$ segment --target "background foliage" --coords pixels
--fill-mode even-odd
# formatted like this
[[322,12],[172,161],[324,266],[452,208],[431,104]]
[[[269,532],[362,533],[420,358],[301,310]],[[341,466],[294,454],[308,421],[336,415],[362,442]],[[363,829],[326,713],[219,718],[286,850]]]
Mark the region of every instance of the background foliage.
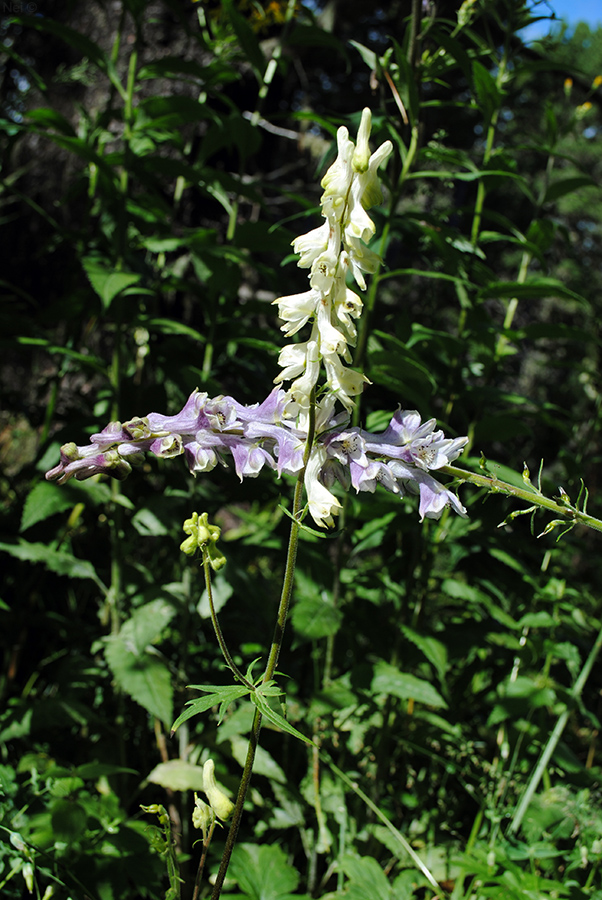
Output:
[[[519,482],[524,460],[551,494],[561,485],[575,499],[583,478],[598,516],[600,445],[599,315],[602,215],[599,148],[602,33],[582,27],[525,47],[519,29],[542,10],[515,0],[418,4],[349,2],[46,2],[5,9],[2,17],[1,124],[3,291],[0,434],[2,531],[0,774],[0,885],[3,897],[160,898],[168,890],[160,836],[139,805],[160,802],[170,810],[188,898],[199,856],[189,819],[202,761],[212,756],[222,784],[236,791],[252,709],[246,701],[231,706],[218,726],[217,708],[184,724],[170,742],[170,725],[194,693],[186,685],[226,681],[197,567],[178,552],[182,522],[196,508],[222,524],[228,565],[215,581],[224,634],[239,666],[265,654],[278,597],[291,485],[266,475],[240,485],[230,469],[192,480],[179,462],[150,461],[122,485],[101,480],[57,487],[42,480],[66,440],[82,443],[109,420],[180,409],[192,388],[256,403],[270,391],[281,341],[272,299],[304,288],[289,247],[293,237],[318,223],[319,179],[332,158],[335,129],[345,123],[353,134],[363,105],[373,109],[373,142],[394,141],[375,243],[384,263],[370,285],[356,359],[372,382],[362,399],[358,420],[379,429],[399,403],[439,419],[449,434],[470,434],[469,469],[484,452],[491,470]],[[463,487],[470,518],[417,522],[416,504],[381,493],[348,497],[342,531],[325,542],[305,536],[300,553],[291,626],[282,663],[289,721],[315,741],[314,750],[266,726],[228,890],[244,898],[572,897],[602,897],[602,805],[598,741],[601,677],[595,666],[582,693],[574,688],[601,626],[598,536],[576,529],[557,543],[544,518],[510,517],[511,502]],[[519,828],[515,812],[553,727],[564,715],[567,723]],[[412,844],[442,886],[437,895],[400,846],[395,828]],[[224,836],[216,835],[209,862],[215,870]],[[374,806],[396,826],[387,830]]]

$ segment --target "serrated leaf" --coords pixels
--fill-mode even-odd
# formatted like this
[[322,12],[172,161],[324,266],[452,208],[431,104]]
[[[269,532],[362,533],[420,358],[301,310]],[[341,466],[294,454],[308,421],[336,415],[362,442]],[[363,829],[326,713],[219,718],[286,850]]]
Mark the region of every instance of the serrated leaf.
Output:
[[73,506],[73,499],[57,485],[47,482],[40,482],[31,490],[26,499],[23,510],[19,532],[23,532],[38,522],[42,521],[49,517],[65,510]]
[[408,673],[401,672],[393,666],[383,661],[379,661],[375,666],[371,689],[376,693],[389,694],[404,699],[412,699],[418,702],[434,708],[447,708],[447,704],[440,694],[431,684]]
[[174,616],[176,611],[172,604],[162,599],[157,599],[136,610],[130,619],[125,622],[118,634],[108,639],[105,650],[106,658],[118,685],[146,710],[166,724],[170,723],[173,717],[173,689],[170,671],[159,657],[148,652],[146,648],[158,641],[164,628]]
[[30,543],[21,539],[17,544],[0,543],[0,550],[5,552],[12,556],[21,560],[36,563],[42,563],[50,570],[60,575],[64,575],[70,578],[89,578],[106,592],[106,588],[89,561],[79,559],[67,553],[53,550],[43,543]]
[[368,857],[358,857],[346,854],[341,860],[341,866],[350,883],[346,886],[345,896],[351,900],[364,900],[368,897],[372,900],[391,900],[391,888],[389,882],[382,869],[375,859]]
[[159,598],[148,603],[136,610],[128,621],[124,623],[117,637],[129,646],[133,652],[139,654],[143,653],[148,645],[157,642],[163,630],[176,613],[174,606],[166,600]]
[[167,726],[173,718],[173,689],[170,671],[160,659],[147,653],[136,654],[119,636],[108,642],[105,649],[105,655],[116,682],[120,688],[152,715],[156,717]]
[[303,597],[294,605],[292,613],[292,622],[295,630],[305,637],[313,640],[336,634],[341,625],[343,617],[341,611],[335,607],[332,601],[325,592],[316,591],[313,595]]

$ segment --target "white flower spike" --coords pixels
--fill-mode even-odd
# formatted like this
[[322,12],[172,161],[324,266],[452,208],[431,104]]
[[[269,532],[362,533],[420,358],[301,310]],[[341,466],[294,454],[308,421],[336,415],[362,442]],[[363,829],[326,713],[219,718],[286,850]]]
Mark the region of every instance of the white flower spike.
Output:
[[328,391],[334,392],[348,412],[354,407],[353,397],[360,393],[366,380],[363,375],[345,368],[339,357],[350,363],[351,357],[348,345],[355,344],[356,330],[352,320],[360,316],[363,304],[359,296],[346,286],[346,277],[349,270],[362,291],[366,287],[363,272],[375,272],[380,258],[364,244],[374,235],[375,227],[366,210],[381,199],[377,170],[390,154],[393,145],[388,140],[371,155],[368,142],[371,128],[371,112],[366,107],[362,115],[355,146],[345,127],[339,128],[337,135],[338,155],[321,182],[324,192],[321,202],[324,224],[293,241],[294,251],[300,255],[298,267],[310,269],[310,291],[276,299],[283,325],[281,330],[289,338],[309,322],[313,326],[309,341],[285,347],[278,362],[285,370],[274,381],[278,383],[301,375],[290,388],[288,394],[288,414],[297,417],[299,427],[305,427],[311,392],[318,380],[321,362],[324,366]]

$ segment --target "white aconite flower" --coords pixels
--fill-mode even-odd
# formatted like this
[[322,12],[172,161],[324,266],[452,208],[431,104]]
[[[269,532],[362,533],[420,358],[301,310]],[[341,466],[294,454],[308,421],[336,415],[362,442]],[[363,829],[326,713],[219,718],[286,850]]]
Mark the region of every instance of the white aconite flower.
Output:
[[318,256],[314,261],[311,268],[310,283],[312,289],[319,291],[323,294],[327,294],[331,290],[337,269],[337,265],[339,261],[338,256],[330,251],[326,251]]
[[293,382],[289,392],[291,399],[301,410],[305,410],[309,409],[310,403],[310,395],[317,382],[320,368],[320,356],[317,341],[309,341],[307,345],[307,351],[305,359],[305,370],[302,376]]
[[276,383],[295,378],[303,372],[306,364],[308,342],[305,342],[286,346],[280,351],[278,363],[284,369],[274,381]]
[[308,500],[308,506],[309,512],[316,524],[321,527],[334,527],[334,515],[338,515],[342,505],[337,499],[319,480],[319,473],[327,458],[326,448],[322,445],[317,445],[312,450],[306,467],[304,479]]
[[331,228],[329,222],[325,221],[322,225],[306,234],[297,238],[292,242],[293,246],[294,252],[301,255],[297,265],[301,268],[309,268],[317,257],[328,248],[330,234]]
[[287,338],[292,336],[304,326],[315,312],[321,297],[320,291],[313,290],[298,294],[277,298],[273,303],[278,305],[279,311],[279,317],[286,322],[281,328]]
[[[327,386],[349,411],[353,406],[353,397],[360,393],[366,380],[362,374],[346,369],[342,361],[351,362],[349,344],[354,345],[357,332],[353,320],[362,313],[362,301],[345,283],[350,272],[362,291],[366,287],[364,273],[375,273],[380,261],[379,256],[365,245],[376,229],[366,210],[381,196],[377,170],[391,152],[392,144],[388,140],[372,154],[369,147],[371,112],[364,108],[355,146],[344,126],[337,131],[337,156],[322,179],[323,194],[321,204],[324,223],[292,241],[294,249],[299,255],[298,267],[309,268],[310,291],[275,299],[283,323],[281,329],[289,338],[308,324],[312,326],[309,340],[286,348],[280,353],[279,364],[283,370],[276,379],[276,383],[296,379],[288,392],[287,415],[304,418],[309,406],[309,396],[319,377],[320,362],[324,364]],[[309,356],[310,343],[313,356]]]

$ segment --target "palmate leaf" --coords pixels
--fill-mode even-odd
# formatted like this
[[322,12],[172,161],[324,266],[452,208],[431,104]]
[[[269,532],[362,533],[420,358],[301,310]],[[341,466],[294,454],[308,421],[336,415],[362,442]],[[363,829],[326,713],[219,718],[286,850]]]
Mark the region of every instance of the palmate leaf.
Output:
[[234,849],[230,870],[230,874],[236,879],[244,897],[253,900],[306,900],[308,895],[293,894],[299,882],[299,873],[288,862],[285,852],[278,845],[262,845],[242,844]]
[[173,723],[171,731],[172,736],[180,725],[192,717],[200,714],[215,706],[219,705],[219,721],[221,721],[229,705],[236,700],[245,696],[251,692],[247,687],[240,685],[217,686],[213,685],[190,685],[189,688],[210,693],[208,696],[188,701],[184,710]]

